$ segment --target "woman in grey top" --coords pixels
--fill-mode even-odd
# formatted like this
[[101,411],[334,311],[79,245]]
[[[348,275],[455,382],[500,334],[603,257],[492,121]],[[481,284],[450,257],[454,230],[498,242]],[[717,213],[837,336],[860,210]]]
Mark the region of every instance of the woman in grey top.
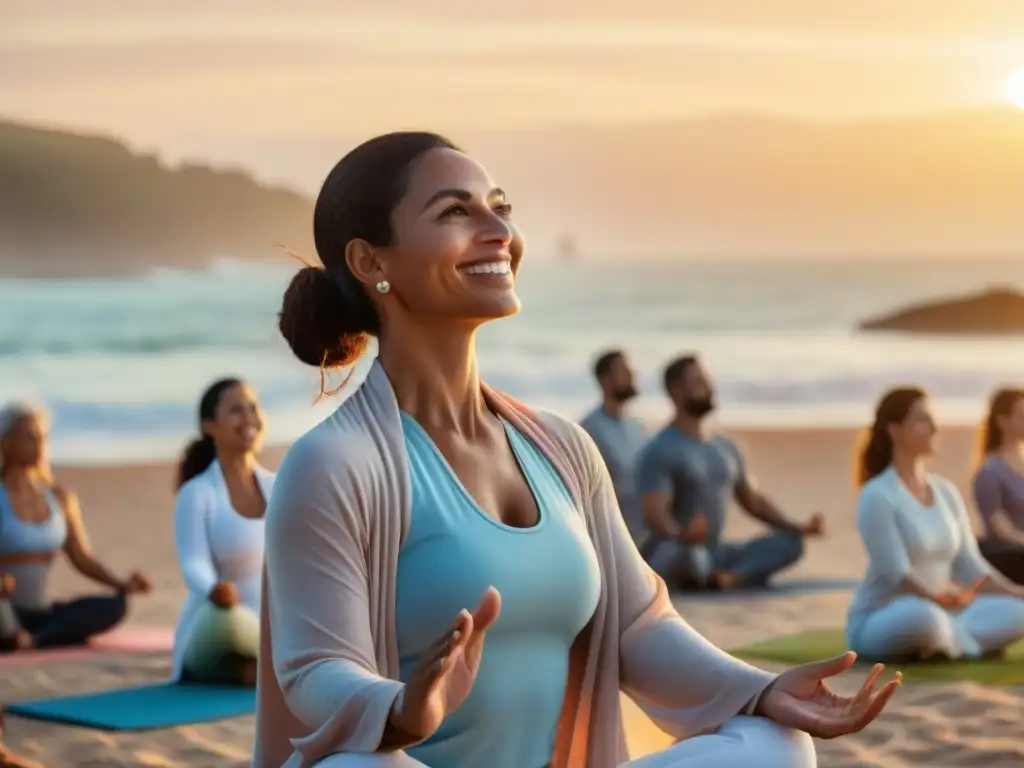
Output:
[[973,480],[975,502],[984,526],[983,538],[979,543],[981,553],[995,569],[1017,584],[1024,584],[1024,389],[1004,388],[996,391],[991,397],[987,416],[981,427],[979,444],[981,462]]
[[882,398],[857,458],[857,480],[861,487],[857,503],[857,526],[869,559],[867,575],[856,591],[848,615],[847,638],[850,648],[865,657],[877,660],[938,657],[973,658],[998,654],[1024,636],[1024,589],[1000,577],[980,555],[962,497],[950,480],[925,472],[924,461],[932,452],[936,429],[925,392],[916,388],[893,389]]

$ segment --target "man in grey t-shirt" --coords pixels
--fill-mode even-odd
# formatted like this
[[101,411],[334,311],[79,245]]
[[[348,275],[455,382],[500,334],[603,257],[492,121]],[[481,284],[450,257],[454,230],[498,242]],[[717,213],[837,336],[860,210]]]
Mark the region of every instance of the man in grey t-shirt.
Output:
[[608,469],[623,517],[634,540],[639,542],[645,536],[640,503],[635,491],[634,468],[636,456],[647,438],[646,429],[639,421],[624,414],[625,404],[637,395],[634,373],[624,352],[620,350],[610,350],[600,355],[596,360],[593,371],[602,394],[602,403],[581,421],[581,425],[591,436],[598,448]]
[[[672,588],[731,588],[765,585],[772,575],[795,563],[803,555],[803,537],[823,534],[823,518],[819,513],[802,523],[791,521],[758,489],[746,470],[739,447],[723,436],[706,433],[704,421],[714,408],[714,393],[706,373],[696,356],[685,356],[671,362],[665,370],[663,383],[676,411],[672,422],[649,441],[637,458],[636,481],[650,538],[643,552],[649,564]],[[774,530],[766,535],[746,542],[726,542],[721,539],[727,511],[732,501]]]

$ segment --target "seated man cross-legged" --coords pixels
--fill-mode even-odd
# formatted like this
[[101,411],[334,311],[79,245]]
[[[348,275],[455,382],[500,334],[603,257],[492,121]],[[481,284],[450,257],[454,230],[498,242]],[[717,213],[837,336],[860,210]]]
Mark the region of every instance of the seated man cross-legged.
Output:
[[[730,439],[706,431],[705,420],[714,408],[714,394],[700,360],[688,355],[673,362],[665,369],[664,384],[676,412],[671,422],[651,439],[639,455],[636,468],[637,484],[642,500],[645,523],[651,535],[642,552],[650,565],[670,586],[678,589],[733,588],[765,585],[774,574],[796,563],[803,554],[803,537],[823,534],[823,517],[818,513],[802,524],[789,520],[756,486],[746,472],[741,452]],[[726,511],[733,500],[749,514],[773,528],[770,533],[746,542],[722,542]]]

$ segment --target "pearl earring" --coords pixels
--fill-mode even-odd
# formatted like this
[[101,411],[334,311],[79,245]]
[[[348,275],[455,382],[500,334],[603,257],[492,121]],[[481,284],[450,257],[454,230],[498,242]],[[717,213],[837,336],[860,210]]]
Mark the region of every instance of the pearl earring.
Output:
[[376,284],[376,288],[379,293],[384,294],[388,293],[391,288],[390,283],[386,280],[381,280]]

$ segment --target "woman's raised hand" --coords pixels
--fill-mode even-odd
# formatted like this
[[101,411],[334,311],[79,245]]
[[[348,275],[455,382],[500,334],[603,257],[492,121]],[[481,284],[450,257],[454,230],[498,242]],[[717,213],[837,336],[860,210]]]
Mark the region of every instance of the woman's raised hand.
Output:
[[485,634],[500,614],[501,600],[496,588],[489,587],[472,613],[464,609],[457,616],[450,629],[435,641],[421,656],[391,714],[390,723],[409,737],[419,741],[427,738],[439,728],[445,717],[456,709],[468,696],[474,684],[482,656]]
[[901,683],[902,676],[897,672],[895,678],[876,689],[876,684],[884,669],[883,665],[877,664],[867,676],[859,692],[851,697],[842,696],[831,690],[826,680],[850,668],[856,658],[856,654],[849,652],[838,657],[794,667],[780,675],[761,696],[755,714],[762,715],[782,725],[806,732],[817,738],[832,738],[856,732],[864,728],[878,716]]

